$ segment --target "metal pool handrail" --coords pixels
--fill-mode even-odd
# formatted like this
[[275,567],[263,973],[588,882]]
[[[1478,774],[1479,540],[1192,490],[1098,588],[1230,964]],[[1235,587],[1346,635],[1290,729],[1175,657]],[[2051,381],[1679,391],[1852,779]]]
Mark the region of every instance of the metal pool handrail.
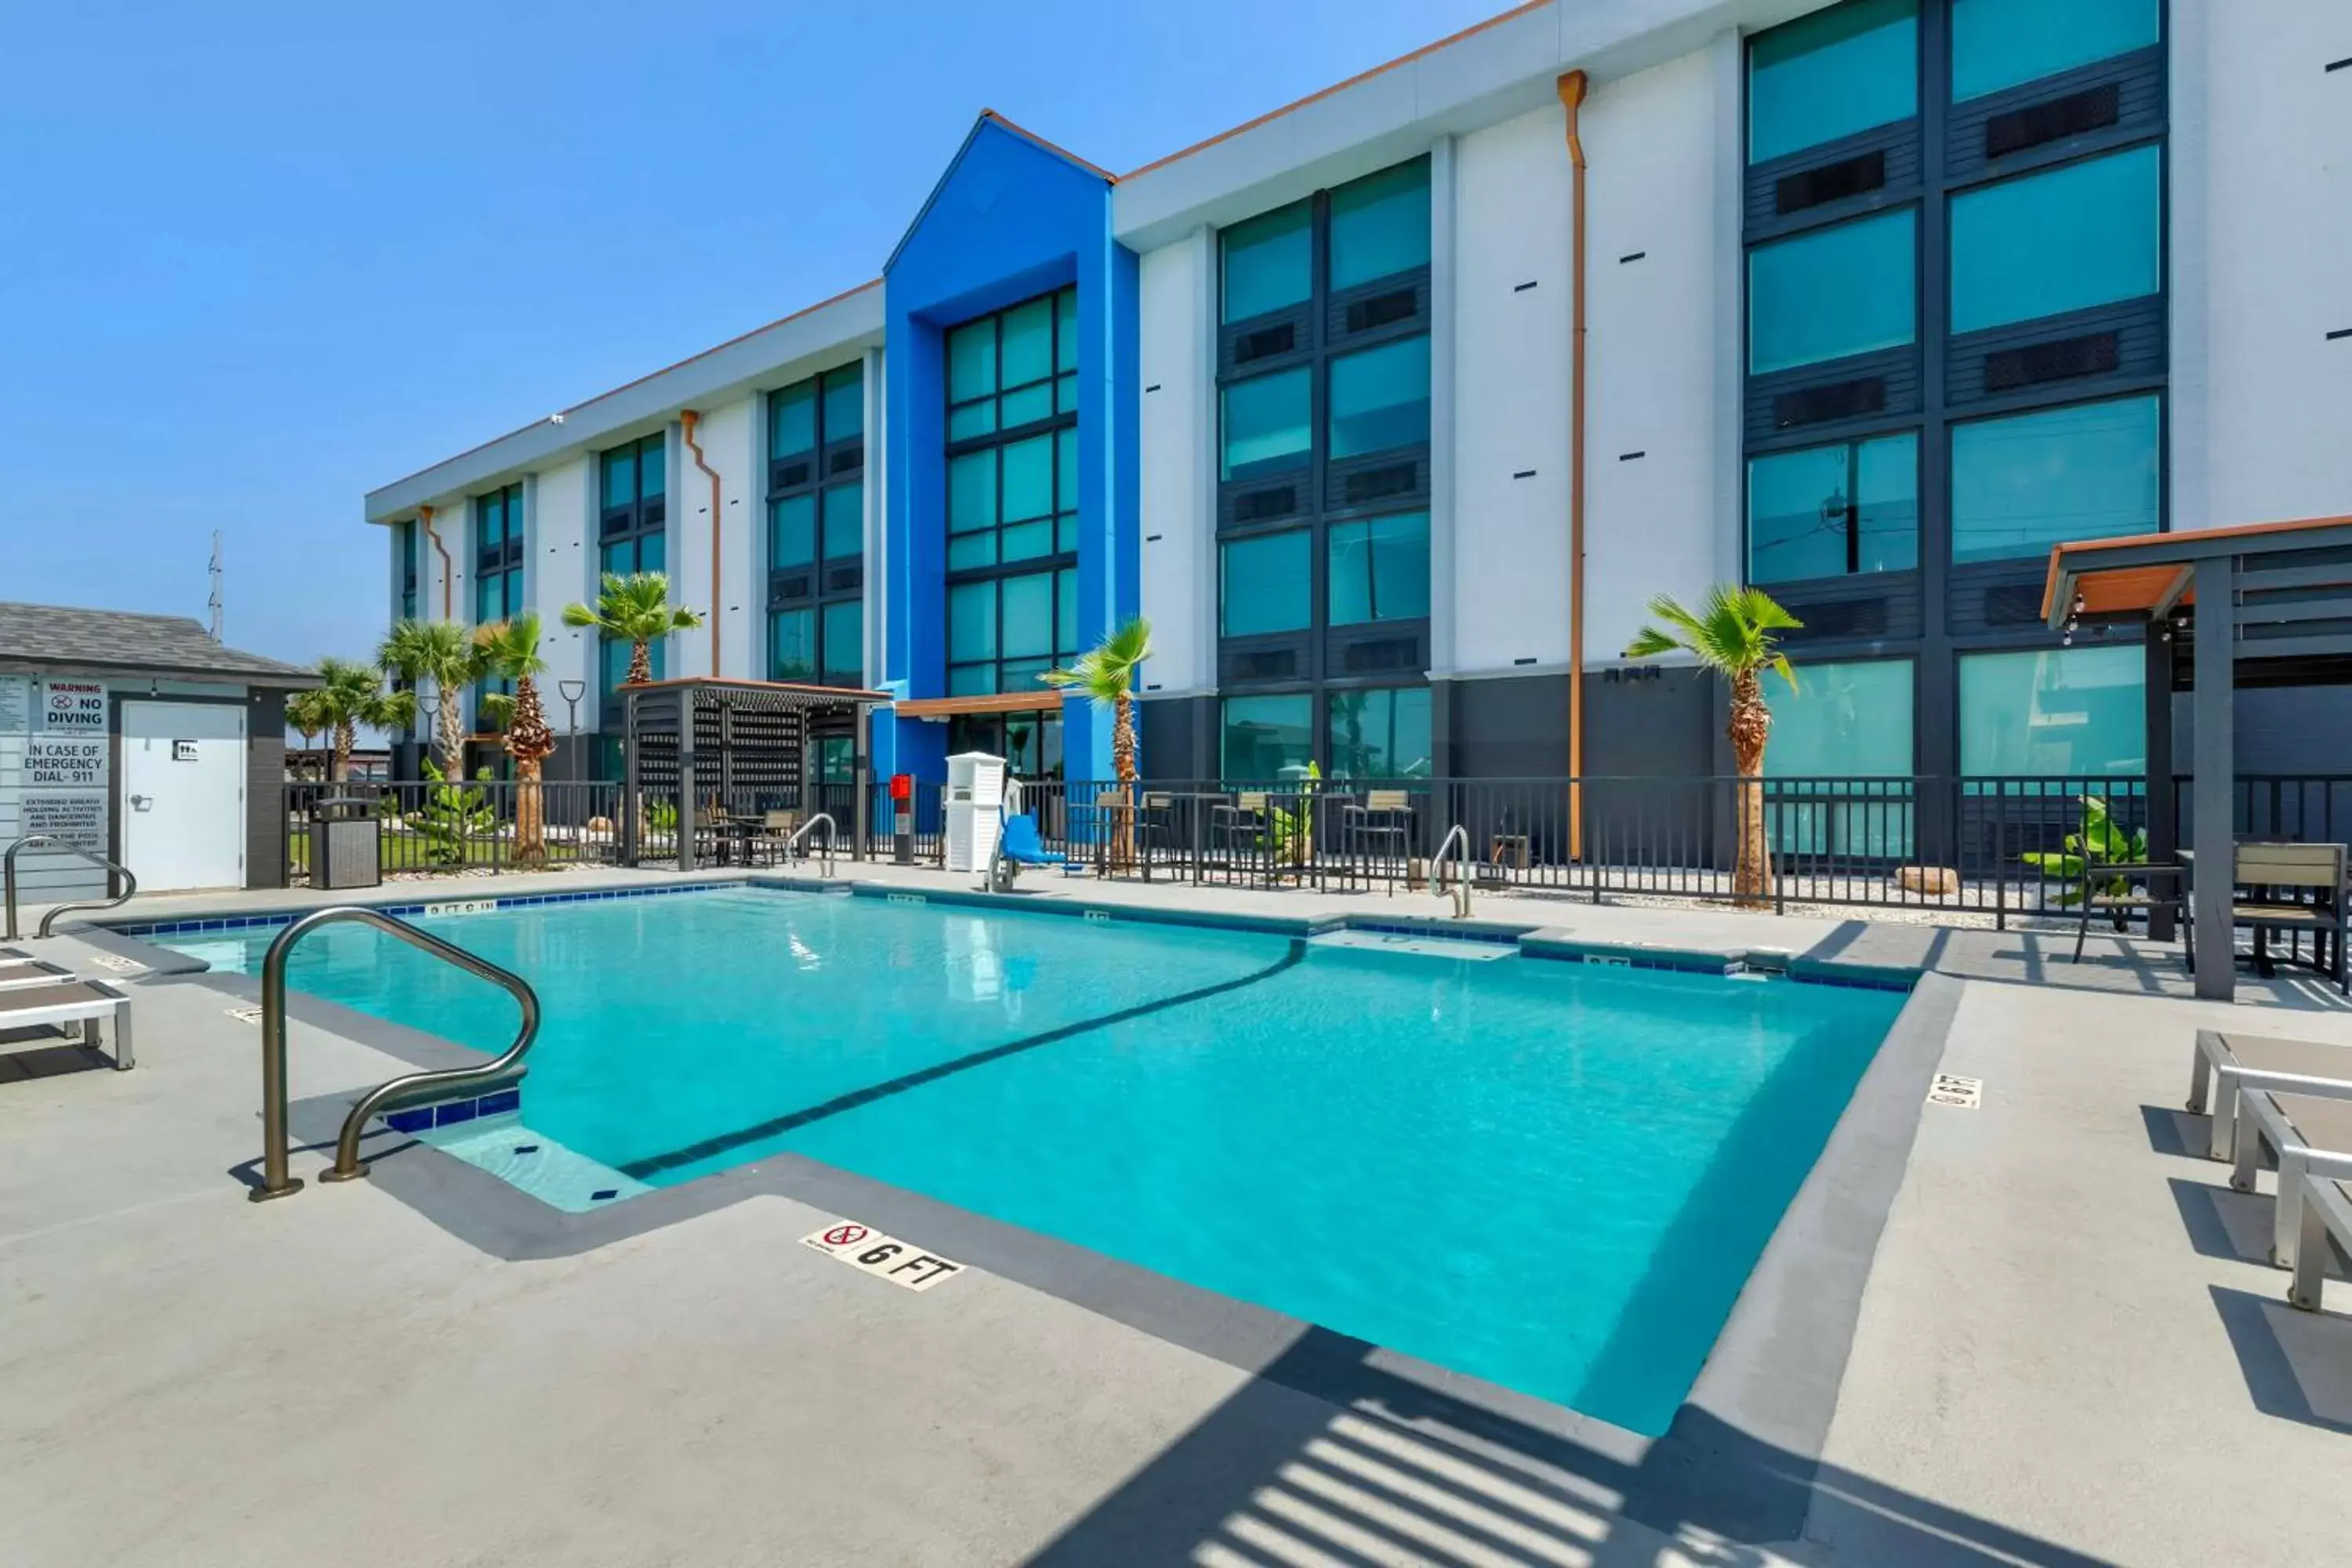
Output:
[[1442,899],[1447,895],[1444,876],[1445,858],[1458,841],[1461,847],[1454,861],[1458,879],[1454,892],[1454,918],[1466,919],[1470,913],[1470,887],[1467,859],[1469,843],[1465,826],[1457,823],[1446,834],[1431,863],[1432,887]]
[[334,1164],[320,1179],[336,1183],[365,1177],[370,1167],[358,1158],[358,1143],[364,1122],[393,1098],[424,1089],[458,1089],[486,1084],[503,1078],[527,1053],[538,1035],[541,1009],[534,990],[520,976],[377,910],[359,906],[341,906],[315,910],[296,920],[277,936],[267,952],[262,967],[262,1081],[265,1135],[263,1184],[247,1194],[255,1203],[292,1194],[304,1184],[288,1173],[287,1114],[286,963],[293,947],[310,931],[331,923],[356,921],[375,927],[448,963],[504,988],[517,999],[521,1014],[520,1029],[509,1049],[490,1062],[469,1067],[415,1072],[391,1079],[362,1096],[341,1124]]
[[58,837],[37,833],[16,838],[0,858],[0,879],[5,879],[5,940],[19,938],[17,856],[26,847],[45,847],[74,855],[88,862],[122,877],[122,892],[103,901],[60,904],[46,911],[36,934],[42,939],[51,935],[54,923],[62,914],[88,910],[100,910],[119,907],[136,893],[136,879],[128,868]]
[[812,816],[788,837],[783,847],[786,857],[821,823],[827,828],[823,847],[822,875],[827,877],[834,875],[835,861],[835,846],[838,826],[829,813],[820,812]]

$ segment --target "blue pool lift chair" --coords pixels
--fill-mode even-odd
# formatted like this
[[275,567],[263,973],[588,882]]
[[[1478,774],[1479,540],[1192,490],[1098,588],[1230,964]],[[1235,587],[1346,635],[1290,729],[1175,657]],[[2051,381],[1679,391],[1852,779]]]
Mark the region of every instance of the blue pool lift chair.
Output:
[[1034,816],[1025,813],[1008,816],[1004,818],[993,864],[1001,868],[994,876],[995,890],[1010,890],[1019,869],[1024,867],[1058,866],[1068,875],[1076,868],[1067,856],[1045,848]]

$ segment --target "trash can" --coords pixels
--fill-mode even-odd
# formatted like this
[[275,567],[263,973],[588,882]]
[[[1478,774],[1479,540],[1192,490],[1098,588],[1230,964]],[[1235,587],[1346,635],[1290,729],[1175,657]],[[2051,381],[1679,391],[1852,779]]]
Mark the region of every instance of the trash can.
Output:
[[311,879],[313,887],[332,889],[373,888],[381,884],[381,852],[378,818],[374,802],[362,796],[345,795],[320,799],[315,809],[311,831]]

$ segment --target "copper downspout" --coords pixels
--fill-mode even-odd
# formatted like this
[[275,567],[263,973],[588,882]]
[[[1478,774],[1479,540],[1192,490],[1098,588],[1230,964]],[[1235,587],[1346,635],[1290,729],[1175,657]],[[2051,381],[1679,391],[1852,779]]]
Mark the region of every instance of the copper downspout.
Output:
[[453,618],[452,603],[452,563],[446,545],[434,527],[434,507],[421,504],[418,509],[421,524],[441,562],[442,617],[445,621]]
[[[1572,781],[1582,777],[1583,666],[1585,583],[1586,384],[1586,163],[1580,132],[1580,111],[1588,89],[1588,75],[1579,68],[1558,78],[1556,89],[1565,112],[1567,146],[1571,163],[1572,269],[1571,274],[1571,431],[1570,491],[1570,605],[1571,641],[1570,664],[1569,771]],[[1571,783],[1569,802],[1570,858],[1581,860],[1581,783]]]
[[690,409],[680,412],[682,437],[698,468],[709,480],[710,542],[710,605],[709,615],[710,647],[710,676],[720,676],[721,518],[720,476],[708,464],[695,435],[699,418],[698,412]]

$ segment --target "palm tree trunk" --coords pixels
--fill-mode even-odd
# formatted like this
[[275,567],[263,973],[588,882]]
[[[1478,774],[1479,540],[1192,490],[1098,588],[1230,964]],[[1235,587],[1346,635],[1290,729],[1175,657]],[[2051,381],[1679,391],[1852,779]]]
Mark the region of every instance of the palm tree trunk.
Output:
[[439,749],[445,779],[455,784],[463,779],[463,737],[459,708],[460,692],[445,683],[436,683],[436,714]]
[[542,705],[533,679],[526,674],[517,679],[513,709],[507,732],[507,746],[516,763],[517,782],[515,834],[517,864],[536,866],[544,862],[542,762],[554,747],[554,738],[545,721]]
[[354,728],[349,721],[339,721],[334,727],[332,734],[333,750],[329,782],[339,782],[347,778],[355,741]]
[[1744,671],[1734,678],[1730,719],[1727,729],[1738,774],[1738,842],[1734,885],[1736,901],[1752,908],[1768,902],[1771,876],[1761,777],[1770,720],[1762,694],[1760,679],[1755,671]]
[[516,837],[515,862],[521,866],[538,866],[545,860],[541,760],[533,757],[517,760]]
[[632,653],[625,678],[626,684],[649,684],[653,679],[650,656],[650,645],[645,641],[635,641],[632,646]]
[[1131,696],[1122,689],[1114,704],[1113,754],[1115,776],[1120,787],[1115,854],[1119,866],[1130,866],[1135,862],[1133,800],[1133,785],[1137,777],[1137,748],[1133,722],[1133,704]]

